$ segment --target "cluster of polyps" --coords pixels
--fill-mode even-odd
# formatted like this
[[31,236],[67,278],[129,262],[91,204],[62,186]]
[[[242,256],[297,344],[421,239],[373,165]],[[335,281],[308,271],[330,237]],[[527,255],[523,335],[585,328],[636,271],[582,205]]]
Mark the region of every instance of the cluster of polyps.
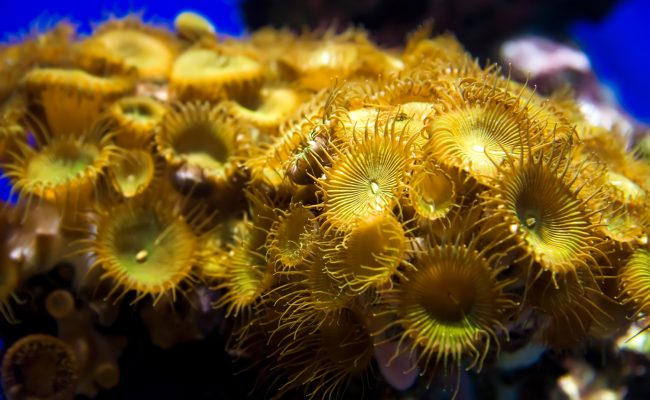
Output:
[[[562,350],[591,338],[614,340],[630,315],[639,318],[649,312],[650,253],[648,249],[647,160],[626,151],[614,133],[589,125],[570,98],[546,98],[503,76],[496,66],[481,67],[449,35],[433,38],[419,31],[402,51],[384,51],[372,44],[361,30],[298,35],[266,29],[241,40],[217,37],[208,22],[186,14],[179,18],[174,32],[129,18],[106,22],[88,37],[80,37],[65,23],[43,35],[0,49],[0,118],[0,161],[18,199],[16,205],[6,205],[2,231],[2,312],[9,320],[30,318],[11,311],[12,296],[20,299],[27,278],[46,273],[64,262],[75,266],[71,293],[86,312],[98,313],[101,325],[116,321],[115,307],[127,298],[150,328],[153,342],[164,347],[201,337],[216,326],[198,322],[209,313],[223,313],[230,351],[249,358],[270,377],[267,389],[282,394],[299,389],[311,397],[336,396],[353,381],[367,382],[380,358],[385,377],[392,382],[383,353],[392,348],[387,364],[408,365],[398,372],[406,377],[420,371],[430,383],[440,371],[458,374],[463,363],[476,371],[495,358],[511,331],[527,325],[528,341]],[[67,348],[65,333],[60,340],[39,337],[17,341],[5,359],[5,369],[24,373],[2,374],[10,397],[46,395],[72,398],[80,381],[73,371],[88,354]],[[64,374],[61,393],[44,393],[44,386],[22,380],[47,379]],[[25,360],[47,359],[61,353],[66,365],[51,364],[35,375]],[[111,363],[109,380],[100,372],[88,379],[115,385],[116,364]],[[46,209],[51,214],[45,222],[32,217]],[[173,305],[184,317],[168,317]]]

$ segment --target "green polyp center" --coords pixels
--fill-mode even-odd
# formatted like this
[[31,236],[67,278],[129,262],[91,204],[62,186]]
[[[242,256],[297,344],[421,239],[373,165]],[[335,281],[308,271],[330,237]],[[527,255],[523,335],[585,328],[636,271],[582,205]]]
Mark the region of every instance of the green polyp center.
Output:
[[428,289],[423,286],[418,291],[419,302],[429,316],[435,320],[445,324],[458,324],[463,322],[471,313],[476,301],[476,290],[470,276],[464,276],[451,270],[445,271],[441,273],[437,272],[434,267],[425,271],[422,277],[418,278],[428,283]]
[[340,225],[353,224],[356,220],[381,213],[389,208],[396,199],[396,191],[406,167],[406,157],[401,147],[384,138],[378,137],[358,144],[357,148],[343,158],[336,161],[326,173],[325,207],[330,221]]
[[522,206],[517,208],[517,216],[521,224],[528,232],[541,240],[543,240],[548,233],[545,228],[545,223],[542,212],[538,209],[534,208]]
[[366,205],[372,209],[372,211],[381,211],[385,209],[392,199],[392,194],[390,190],[390,183],[385,179],[380,179],[370,178],[367,182],[367,188]]
[[150,122],[154,113],[152,109],[148,105],[141,103],[134,102],[125,105],[121,108],[124,115],[135,122],[142,123],[146,123]]
[[191,263],[193,248],[193,240],[191,231],[180,221],[162,219],[160,215],[150,210],[140,210],[115,220],[113,228],[110,232],[114,255],[118,266],[130,279],[141,285],[161,285],[168,282],[173,282],[175,277],[183,275],[187,269],[191,267]]
[[174,138],[172,146],[180,157],[186,160],[189,164],[198,166],[203,169],[211,171],[214,174],[223,174],[225,166],[229,161],[232,151],[231,135],[226,126],[220,125],[214,125],[210,123],[197,123],[186,127]]
[[[526,240],[532,246],[536,253],[544,255],[550,261],[559,261],[571,256],[566,252],[567,248],[563,242],[567,239],[564,234],[553,229],[553,225],[544,214],[544,213],[534,202],[534,200],[525,195],[519,202],[516,208],[516,213],[519,224],[526,233]],[[561,235],[563,240],[559,240]]]
[[434,138],[440,132],[438,139],[434,139],[441,150],[453,146],[452,153],[462,158],[466,164],[471,165],[472,170],[480,174],[491,176],[496,172],[495,162],[497,165],[507,156],[506,152],[519,153],[520,134],[518,124],[508,112],[493,105],[478,105],[441,116],[433,126],[436,131]]
[[99,150],[96,146],[89,144],[82,144],[69,141],[57,143],[45,148],[29,160],[26,169],[26,176],[33,181],[45,182],[50,184],[57,185],[73,180],[76,176],[92,165],[99,154]]
[[314,215],[310,211],[303,208],[295,208],[279,227],[277,236],[281,262],[288,266],[292,266],[297,264],[304,259],[308,252],[311,243],[311,239],[314,235],[317,228],[316,224],[313,220]]
[[570,263],[578,252],[582,251],[580,247],[586,244],[585,238],[589,223],[579,207],[579,202],[563,190],[563,183],[544,170],[536,168],[527,171],[519,177],[525,186],[521,186],[514,200],[515,212],[519,226],[525,235],[525,239],[532,248],[538,259],[542,258],[550,264]]

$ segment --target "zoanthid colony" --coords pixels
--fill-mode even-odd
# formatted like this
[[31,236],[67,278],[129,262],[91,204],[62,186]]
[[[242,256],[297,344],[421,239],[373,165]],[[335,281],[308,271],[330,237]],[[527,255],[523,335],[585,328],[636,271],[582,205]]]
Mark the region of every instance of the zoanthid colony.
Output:
[[[96,331],[117,321],[124,303],[149,326],[153,343],[167,348],[218,329],[227,339],[227,347],[267,379],[255,389],[267,395],[303,394],[310,398],[340,397],[351,385],[363,387],[387,374],[390,365],[402,365],[397,374],[420,373],[420,381],[456,390],[463,369],[478,371],[496,364],[514,329],[526,326],[524,341],[559,352],[599,340],[616,340],[626,324],[643,320],[650,309],[650,250],[648,246],[650,167],[644,152],[631,152],[618,132],[590,125],[566,91],[546,98],[527,86],[509,79],[497,65],[480,65],[449,35],[432,37],[425,27],[412,35],[404,49],[380,49],[359,29],[301,34],[266,29],[241,39],[219,37],[210,23],[193,14],[182,14],[173,30],[148,25],[133,17],[107,21],[86,37],[64,22],[52,30],[0,48],[0,162],[17,200],[2,207],[0,255],[0,310],[8,322],[26,324],[23,303],[31,300],[59,325],[59,338],[34,334],[10,344],[3,361],[3,382],[8,397],[71,399],[76,392],[90,395],[119,384],[118,356],[122,348]],[[30,295],[28,281],[65,265],[68,286],[46,297]],[[209,313],[222,315],[208,328],[197,320]],[[376,355],[392,348],[388,361]]]

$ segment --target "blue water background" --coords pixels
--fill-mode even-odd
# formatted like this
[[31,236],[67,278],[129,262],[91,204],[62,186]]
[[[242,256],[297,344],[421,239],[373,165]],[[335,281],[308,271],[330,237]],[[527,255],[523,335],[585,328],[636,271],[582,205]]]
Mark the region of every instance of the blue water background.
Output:
[[52,26],[61,19],[66,18],[76,23],[80,30],[87,33],[91,31],[92,25],[107,19],[112,15],[123,16],[133,12],[141,12],[145,21],[171,25],[176,15],[180,12],[186,10],[196,11],[207,17],[215,24],[218,32],[231,35],[241,35],[244,30],[243,18],[240,12],[240,0],[188,0],[180,2],[172,1],[164,1],[124,0],[102,1],[87,0],[83,1],[5,0],[0,15],[0,40],[4,40],[17,33],[29,33],[30,28],[40,29]]
[[612,89],[623,108],[639,120],[650,125],[650,103],[648,95],[650,91],[650,0],[627,0],[621,2],[604,20],[597,22],[579,22],[572,25],[570,33],[588,55],[591,61],[593,68],[600,79]]

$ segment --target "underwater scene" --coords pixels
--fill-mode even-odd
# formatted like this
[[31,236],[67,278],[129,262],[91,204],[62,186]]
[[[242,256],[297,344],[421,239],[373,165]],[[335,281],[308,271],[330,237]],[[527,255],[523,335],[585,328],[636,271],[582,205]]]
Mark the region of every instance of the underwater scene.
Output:
[[560,1],[430,1],[360,0],[356,2],[229,0],[156,5],[134,1],[12,4],[0,20],[0,400],[121,400],[296,399],[463,400],[486,399],[621,400],[650,399],[650,170],[650,41],[650,4],[643,0]]

